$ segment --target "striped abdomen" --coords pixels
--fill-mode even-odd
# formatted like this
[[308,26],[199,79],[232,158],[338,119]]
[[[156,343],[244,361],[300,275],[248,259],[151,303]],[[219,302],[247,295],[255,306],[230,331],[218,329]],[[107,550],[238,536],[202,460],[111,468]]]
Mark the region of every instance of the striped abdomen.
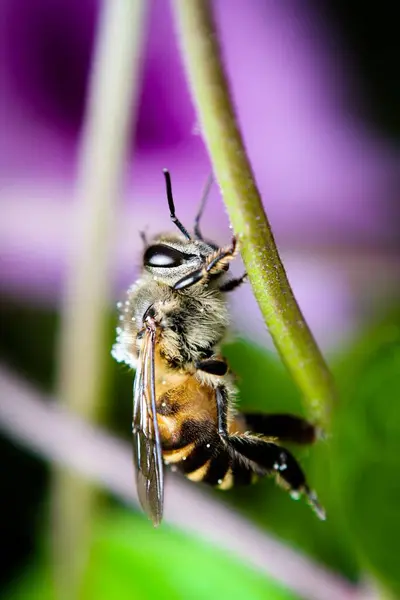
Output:
[[254,475],[250,469],[242,464],[227,451],[225,446],[218,437],[218,440],[197,443],[193,442],[180,449],[170,450],[165,450],[163,454],[166,464],[170,464],[178,469],[183,473],[192,481],[197,482],[201,481],[224,490],[228,489],[237,484],[247,484],[252,482]]
[[[215,390],[212,386],[200,383],[194,376],[174,373],[164,378],[160,378],[156,387],[158,421],[163,448],[163,455],[165,463],[171,465],[173,470],[177,469],[183,473],[191,480],[197,482],[201,481],[223,489],[228,489],[237,483],[244,484],[250,483],[254,478],[253,472],[227,450],[227,446],[218,435]],[[237,428],[235,423],[230,429]]]

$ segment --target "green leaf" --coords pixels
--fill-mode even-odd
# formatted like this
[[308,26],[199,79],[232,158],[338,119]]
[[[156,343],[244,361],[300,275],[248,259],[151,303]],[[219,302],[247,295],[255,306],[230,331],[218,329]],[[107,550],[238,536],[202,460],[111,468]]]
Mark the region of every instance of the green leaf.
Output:
[[240,563],[237,559],[222,551],[197,539],[183,534],[165,525],[156,530],[151,525],[144,517],[126,512],[121,512],[113,514],[99,525],[95,538],[86,575],[83,598],[89,600],[108,600],[113,597],[122,600],[136,598],[143,600],[155,600],[161,598],[181,600],[198,600],[221,597],[254,599],[289,600],[296,598],[280,586]]
[[[157,600],[167,598],[171,600],[207,600],[211,598],[222,598],[254,600],[298,600],[297,596],[243,564],[233,556],[204,542],[164,525],[156,529],[141,515],[126,511],[114,510],[96,524],[93,541],[80,595],[80,600]],[[48,570],[41,568],[22,579],[22,584],[7,596],[11,600],[51,600]]]
[[376,329],[359,343],[341,371],[342,389],[342,401],[335,414],[332,451],[332,472],[338,491],[338,500],[341,506],[343,523],[357,550],[363,564],[379,579],[399,597],[400,593],[399,551],[400,529],[400,332],[400,318],[396,316]]
[[284,410],[293,412],[297,414],[303,414],[299,394],[293,382],[282,363],[275,354],[239,338],[238,340],[224,347],[224,354],[228,360],[230,367],[236,378],[236,383],[239,389],[239,395],[238,410],[245,411],[280,412]]

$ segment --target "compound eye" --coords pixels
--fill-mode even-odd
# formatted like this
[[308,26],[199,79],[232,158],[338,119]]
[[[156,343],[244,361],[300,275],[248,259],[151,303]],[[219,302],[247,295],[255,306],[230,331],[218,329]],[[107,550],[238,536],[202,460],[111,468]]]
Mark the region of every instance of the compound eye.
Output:
[[181,265],[190,257],[174,248],[161,244],[148,247],[144,255],[144,265],[149,267],[168,268],[177,267]]

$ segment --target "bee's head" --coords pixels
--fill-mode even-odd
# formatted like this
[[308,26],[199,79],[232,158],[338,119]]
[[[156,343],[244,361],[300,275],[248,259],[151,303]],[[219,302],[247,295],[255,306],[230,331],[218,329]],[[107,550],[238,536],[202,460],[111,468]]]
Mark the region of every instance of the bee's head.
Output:
[[143,264],[146,271],[150,273],[159,281],[172,287],[182,278],[192,272],[200,268],[208,256],[214,253],[217,247],[204,241],[193,239],[184,239],[178,235],[164,235],[156,238],[152,242],[146,249],[143,256]]
[[210,242],[206,242],[202,237],[199,226],[199,222],[212,181],[209,177],[195,221],[193,237],[176,216],[170,175],[168,171],[164,170],[166,185],[167,196],[171,219],[182,235],[163,235],[156,238],[146,247],[143,258],[144,269],[152,274],[154,278],[172,287],[184,277],[201,268],[208,256],[212,255],[219,247]]

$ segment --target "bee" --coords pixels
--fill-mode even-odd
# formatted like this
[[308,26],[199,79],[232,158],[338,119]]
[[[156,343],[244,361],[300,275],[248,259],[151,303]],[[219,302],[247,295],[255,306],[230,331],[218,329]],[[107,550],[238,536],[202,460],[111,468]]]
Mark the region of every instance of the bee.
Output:
[[133,444],[138,496],[144,510],[156,526],[161,522],[163,513],[164,483],[164,465],[170,465],[194,482],[204,482],[225,491],[235,484],[248,484],[261,476],[272,475],[296,497],[303,495],[319,517],[324,520],[326,514],[308,485],[304,473],[296,459],[280,442],[287,441],[303,444],[313,442],[317,436],[316,428],[302,418],[287,414],[241,414],[235,410],[236,389],[233,376],[220,350],[229,322],[227,295],[240,286],[247,276],[228,278],[227,271],[238,250],[235,236],[230,244],[222,248],[204,239],[199,225],[208,191],[204,193],[192,236],[176,216],[170,174],[164,169],[170,218],[180,232],[160,235],[149,242],[143,237],[145,245],[141,277],[128,289],[126,301],[118,305],[120,311],[116,342],[112,352],[114,358],[136,370],[133,393]]

